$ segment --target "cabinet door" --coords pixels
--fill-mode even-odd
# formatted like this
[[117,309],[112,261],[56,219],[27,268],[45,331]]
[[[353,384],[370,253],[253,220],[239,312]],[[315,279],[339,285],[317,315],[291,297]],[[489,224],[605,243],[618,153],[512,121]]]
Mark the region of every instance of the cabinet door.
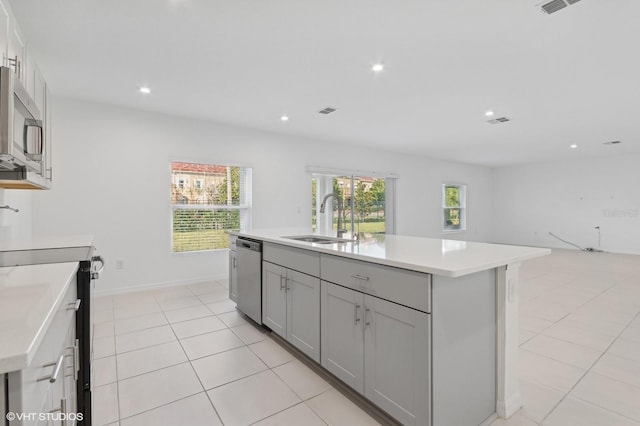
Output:
[[430,376],[430,315],[422,312],[367,295],[365,299],[364,328],[365,359],[365,396],[399,421],[405,425],[428,425],[430,421],[430,390],[429,386]]
[[364,343],[362,325],[363,306],[364,298],[361,293],[323,281],[321,285],[321,363],[323,367],[360,393],[364,393],[364,372],[363,357]]
[[22,84],[26,86],[26,47],[23,35],[17,24],[16,20],[12,19],[8,43],[8,58],[14,60],[12,67]]
[[287,270],[286,282],[287,288],[287,339],[289,342],[315,361],[320,363],[320,279],[292,270]]
[[[70,325],[66,340],[65,354],[66,360],[64,373],[64,389],[65,407],[66,413],[77,413],[77,374],[78,364],[80,361],[76,354],[80,355],[77,346],[79,343],[76,338],[75,317]],[[70,426],[75,423],[69,420],[66,424],[62,422],[63,425]]]
[[5,0],[0,0],[0,53],[2,56],[2,62],[0,62],[0,65],[5,66],[7,65],[6,60],[8,56],[8,42],[9,36],[10,16],[8,11],[4,4],[3,4]]
[[44,111],[42,111],[45,128],[44,130],[45,134],[45,148],[44,157],[45,171],[44,169],[45,177],[50,184],[52,183],[52,165],[53,155],[52,151],[53,139],[52,126],[53,120],[51,95],[48,86],[45,82],[44,89]]
[[229,251],[229,299],[237,303],[238,290],[237,273],[237,253],[234,251]]
[[262,294],[262,322],[274,332],[284,338],[286,338],[286,277],[284,268],[280,266],[267,262],[263,262],[263,275],[262,279],[263,283]]
[[42,74],[39,68],[33,59],[30,59],[30,66],[28,70],[28,84],[27,88],[35,103],[38,110],[41,114],[41,118],[44,118],[45,114],[45,92],[46,83]]

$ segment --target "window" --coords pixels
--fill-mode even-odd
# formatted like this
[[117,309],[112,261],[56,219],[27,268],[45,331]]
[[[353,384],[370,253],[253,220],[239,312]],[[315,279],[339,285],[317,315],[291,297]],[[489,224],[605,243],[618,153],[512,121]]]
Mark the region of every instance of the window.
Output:
[[177,162],[171,162],[172,181],[171,190],[172,218],[172,253],[221,249],[228,248],[228,230],[248,230],[250,222],[251,196],[251,169],[236,166]]
[[[325,234],[338,233],[339,229],[345,231],[345,237],[349,237],[352,231],[362,236],[393,233],[393,197],[391,196],[394,186],[395,179],[350,175],[335,175],[323,172],[312,174],[312,230]],[[323,204],[325,205],[324,213],[320,211]]]
[[466,185],[447,184],[443,184],[443,231],[462,231],[466,229]]

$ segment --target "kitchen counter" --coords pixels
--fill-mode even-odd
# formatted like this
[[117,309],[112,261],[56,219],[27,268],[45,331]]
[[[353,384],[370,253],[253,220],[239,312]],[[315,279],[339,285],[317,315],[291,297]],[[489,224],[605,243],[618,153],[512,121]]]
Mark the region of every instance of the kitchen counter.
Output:
[[40,237],[28,239],[20,239],[18,238],[0,242],[0,267],[38,264],[61,263],[85,260],[91,260],[94,251],[93,240],[93,236],[89,235],[76,235],[72,236],[58,236]]
[[278,244],[390,266],[448,277],[459,277],[474,273],[547,255],[551,253],[550,249],[473,242],[392,235],[383,235],[367,238],[357,242],[326,244],[313,243],[288,239],[284,236],[311,235],[308,231],[281,229],[271,229],[269,230],[257,230],[245,233],[233,233],[231,234]]
[[70,283],[75,283],[74,278],[78,268],[78,261],[74,262],[20,266],[0,267],[0,374],[24,369],[29,366],[57,311]]
[[[488,315],[492,330],[476,342],[480,347],[490,343],[483,353],[494,353],[487,362],[495,365],[495,412],[499,417],[508,418],[521,407],[518,368],[518,308],[519,267],[523,261],[551,254],[550,249],[392,235],[373,236],[359,241],[325,244],[288,239],[284,237],[310,235],[309,230],[270,229],[231,234],[270,243],[316,252],[360,261],[431,274],[432,278],[431,292],[439,291],[440,295],[433,295],[433,347],[448,347],[449,352],[433,353],[434,376],[452,370],[440,367],[450,360],[469,358],[467,365],[473,365],[476,353],[473,346],[460,349],[483,333],[476,329],[477,323],[469,314],[480,305],[480,299],[494,305]],[[457,379],[441,381],[439,391],[433,395],[434,405],[438,405],[435,416],[443,412],[459,413],[459,404],[464,404],[462,393],[468,386],[454,374]],[[446,293],[457,294],[443,310],[437,311],[437,304],[447,299]],[[399,289],[384,289],[387,295],[394,296]],[[473,294],[488,285],[491,290],[481,294]],[[434,418],[435,424],[444,424],[441,419]],[[447,329],[453,325],[459,325],[458,329]]]

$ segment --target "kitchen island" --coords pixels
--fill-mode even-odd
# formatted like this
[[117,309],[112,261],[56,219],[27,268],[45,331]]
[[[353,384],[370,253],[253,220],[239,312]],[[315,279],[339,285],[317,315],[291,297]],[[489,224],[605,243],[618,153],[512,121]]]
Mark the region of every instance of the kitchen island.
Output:
[[518,272],[521,262],[551,253],[548,249],[390,235],[376,236],[357,241],[315,240],[296,230],[265,230],[231,235],[261,242],[263,246],[262,267],[262,323],[343,382],[403,424],[424,425],[470,425],[488,423],[497,416],[507,418],[520,408],[521,402],[518,384]]

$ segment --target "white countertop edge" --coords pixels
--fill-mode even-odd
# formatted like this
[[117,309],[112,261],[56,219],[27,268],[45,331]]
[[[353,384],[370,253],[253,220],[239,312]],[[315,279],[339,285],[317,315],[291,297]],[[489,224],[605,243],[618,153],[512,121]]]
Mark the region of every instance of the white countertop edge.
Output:
[[[280,237],[268,236],[243,232],[228,232],[232,235],[253,239],[276,244],[284,245],[347,258],[419,272],[427,273],[440,276],[455,278],[490,269],[511,264],[517,263],[551,254],[551,249],[544,248],[526,247],[531,249],[530,253],[497,258],[498,259],[464,268],[446,269],[421,265],[359,254],[346,252],[332,249],[335,244],[320,244],[301,241]],[[476,243],[478,244],[497,245],[490,243]],[[354,244],[352,243],[341,243],[344,244]]]
[[39,237],[35,237],[27,239],[17,237],[4,241],[0,242],[0,252],[5,251],[17,251],[36,250],[57,249],[70,248],[89,247],[93,246],[94,236],[87,234],[79,235],[45,236]]
[[76,273],[79,267],[79,262],[67,262],[70,268],[68,276],[64,285],[58,294],[55,301],[47,313],[44,320],[26,351],[13,354],[5,355],[0,358],[0,374],[22,370],[29,367],[53,320],[68,289],[73,277]]

